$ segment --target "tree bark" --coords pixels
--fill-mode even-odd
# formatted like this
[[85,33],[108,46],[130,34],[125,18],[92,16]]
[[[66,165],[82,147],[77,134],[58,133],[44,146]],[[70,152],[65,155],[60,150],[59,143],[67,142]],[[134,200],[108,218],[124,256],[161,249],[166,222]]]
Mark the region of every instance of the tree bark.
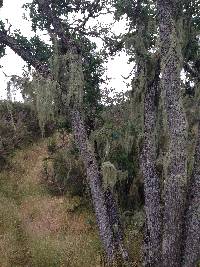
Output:
[[195,267],[200,259],[200,123],[199,121],[197,140],[195,152],[193,172],[188,189],[187,207],[186,216],[185,221],[186,219],[186,226],[185,233],[186,239],[184,243],[183,266],[184,267]]
[[[87,136],[87,132],[81,114],[81,112],[74,108],[71,112],[72,123],[72,127],[75,138],[76,143],[78,147],[87,170],[87,176],[91,191],[92,198],[96,216],[97,222],[99,228],[99,232],[102,242],[110,263],[114,263],[117,259],[118,255],[120,255],[124,262],[128,264],[129,260],[128,253],[123,243],[123,230],[120,221],[117,206],[112,194],[109,190],[105,192],[103,191],[101,175],[94,151],[91,147],[88,140]],[[118,251],[120,253],[117,255]]]
[[187,123],[181,97],[180,86],[180,73],[182,65],[181,44],[181,37],[180,33],[181,29],[181,9],[179,5],[181,5],[181,1],[158,0],[157,4],[159,25],[160,41],[162,85],[167,122],[169,139],[169,148],[168,155],[166,159],[166,173],[164,189],[164,200],[165,204],[164,213],[164,219],[163,246],[162,250],[163,256],[163,267],[181,267],[181,249],[183,225],[183,218],[185,201],[187,178],[187,159],[186,155],[187,133]]
[[109,217],[109,221],[112,228],[114,239],[115,245],[119,255],[125,264],[129,264],[129,256],[124,244],[124,234],[123,227],[120,220],[120,213],[119,215],[117,204],[113,194],[109,188],[108,188],[105,193],[105,197],[106,205]]
[[155,77],[153,77],[151,82],[147,84],[147,88],[145,93],[144,104],[144,126],[143,143],[143,147],[142,152],[140,158],[140,164],[144,179],[145,208],[146,222],[146,235],[144,245],[144,261],[145,266],[153,266],[157,267],[161,266],[161,254],[162,234],[161,236],[162,228],[161,205],[161,195],[160,180],[156,168],[156,144],[155,140],[156,130],[156,119],[157,115],[156,104],[156,96],[158,89],[159,74],[159,70],[156,65],[156,70]]
[[114,261],[115,257],[115,246],[113,234],[111,227],[107,210],[106,206],[104,193],[102,189],[101,178],[98,166],[95,155],[92,149],[89,144],[85,127],[80,111],[76,110],[72,110],[71,113],[72,127],[75,138],[76,143],[78,147],[87,170],[87,176],[91,191],[92,198],[95,211],[101,239],[107,255],[110,262]]
[[[137,69],[133,86],[133,94],[134,122],[137,123],[137,127],[140,134],[138,137],[139,141],[138,145],[139,163],[143,175],[144,181],[145,209],[145,221],[144,248],[143,246],[144,254],[144,266],[159,266],[161,259],[161,227],[162,223],[161,214],[161,196],[159,178],[156,169],[156,146],[155,137],[156,117],[157,113],[156,108],[156,95],[158,91],[158,85],[160,70],[159,61],[155,58],[147,58],[145,56],[150,54],[148,50],[146,35],[147,25],[143,18],[143,8],[142,1],[138,0],[136,3],[136,9],[137,13],[136,20],[136,30],[137,40],[135,45],[136,55],[136,63]],[[154,67],[153,70],[149,68],[148,64]],[[140,144],[142,144],[142,151],[140,151]],[[153,62],[149,62],[150,59]]]

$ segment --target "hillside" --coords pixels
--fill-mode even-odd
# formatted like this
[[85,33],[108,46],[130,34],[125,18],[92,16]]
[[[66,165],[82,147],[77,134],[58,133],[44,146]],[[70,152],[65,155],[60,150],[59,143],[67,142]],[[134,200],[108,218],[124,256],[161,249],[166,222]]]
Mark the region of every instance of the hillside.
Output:
[[43,160],[47,155],[46,145],[45,141],[41,141],[20,151],[17,151],[11,161],[10,167],[0,173],[0,267],[35,266],[36,267],[71,266],[100,266],[101,258],[101,249],[96,230],[94,216],[91,210],[80,205],[82,200],[77,197],[70,198],[65,196],[52,196],[41,182],[41,178],[43,165]]
[[[0,173],[0,267],[59,267],[63,266],[80,267],[92,267],[104,266],[103,255],[97,232],[94,215],[91,206],[83,198],[77,197],[58,196],[52,195],[43,182],[42,175],[44,160],[48,155],[47,148],[47,140],[42,140],[21,150],[17,150],[11,161],[10,166]],[[139,258],[139,253],[141,238],[136,230],[131,228],[127,234],[130,250],[130,254],[134,257],[135,266],[139,266],[137,262]]]

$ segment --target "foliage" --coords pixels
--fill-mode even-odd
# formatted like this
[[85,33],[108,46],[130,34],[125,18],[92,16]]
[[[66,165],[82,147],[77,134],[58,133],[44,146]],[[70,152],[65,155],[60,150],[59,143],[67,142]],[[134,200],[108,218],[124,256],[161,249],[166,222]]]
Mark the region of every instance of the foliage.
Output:
[[7,157],[15,148],[19,148],[32,141],[39,137],[40,134],[38,121],[36,115],[32,109],[28,105],[16,102],[12,103],[8,101],[1,101],[0,104],[0,153],[0,162],[2,163],[1,167],[3,167]]
[[41,62],[48,63],[49,58],[52,56],[52,46],[48,44],[47,44],[38,37],[40,36],[35,35],[35,36],[30,38],[30,40],[23,36],[19,30],[15,30],[13,36],[14,34],[14,36],[20,45],[22,45],[26,50],[33,51],[32,55],[39,61]]
[[129,99],[121,101],[117,105],[105,106],[100,118],[97,122],[97,129],[91,133],[91,139],[98,154],[99,163],[102,167],[103,183],[105,187],[109,187],[117,194],[120,206],[124,210],[130,209],[131,210],[139,206],[143,203],[142,183],[143,183],[139,172],[138,153],[138,149],[136,145],[137,135],[138,135],[136,125],[132,123],[131,119],[132,117],[130,110],[130,103]]
[[77,195],[83,196],[86,188],[85,186],[86,178],[85,170],[82,162],[75,146],[73,139],[70,135],[68,136],[66,132],[61,133],[63,134],[58,134],[57,138],[50,138],[48,146],[49,156],[44,162],[44,168],[43,172],[44,176],[44,180],[48,187],[50,191],[54,194],[67,194],[72,196]]

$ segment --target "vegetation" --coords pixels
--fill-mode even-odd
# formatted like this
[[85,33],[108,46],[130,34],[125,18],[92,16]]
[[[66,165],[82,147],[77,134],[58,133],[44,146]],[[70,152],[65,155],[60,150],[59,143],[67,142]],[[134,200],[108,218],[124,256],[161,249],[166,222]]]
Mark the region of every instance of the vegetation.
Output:
[[40,135],[40,131],[37,117],[35,111],[31,109],[29,105],[24,104],[15,102],[13,103],[9,101],[0,101],[0,119],[1,123],[0,128],[0,168],[1,170],[8,160],[8,158],[16,148],[19,148],[37,139]]
[[[0,103],[0,154],[1,177],[0,204],[1,208],[0,221],[2,260],[2,266],[136,266],[159,267],[197,267],[200,257],[200,222],[199,218],[200,202],[200,171],[199,167],[200,151],[199,99],[200,69],[199,47],[200,25],[200,4],[199,0],[183,1],[122,1],[118,0],[112,1],[102,0],[86,1],[34,0],[24,6],[28,18],[31,22],[35,37],[29,40],[18,30],[11,31],[4,22],[0,22],[0,32],[1,56],[5,55],[7,45],[26,62],[28,69],[22,77],[12,76],[8,86],[8,100]],[[121,95],[103,96],[100,87],[103,82],[102,76],[105,71],[103,64],[109,55],[113,56],[124,49],[133,65],[131,91]],[[115,21],[127,20],[126,32],[118,36],[111,32],[110,25],[94,24],[93,20],[107,15],[112,16]],[[11,101],[11,86],[20,90],[25,100],[22,104]],[[99,38],[103,41],[103,49],[98,53],[92,37]],[[50,41],[48,44],[39,38],[39,32],[47,32]],[[6,167],[6,158],[12,153],[16,153]],[[33,147],[24,147],[32,141]],[[43,140],[39,140],[40,132]]]

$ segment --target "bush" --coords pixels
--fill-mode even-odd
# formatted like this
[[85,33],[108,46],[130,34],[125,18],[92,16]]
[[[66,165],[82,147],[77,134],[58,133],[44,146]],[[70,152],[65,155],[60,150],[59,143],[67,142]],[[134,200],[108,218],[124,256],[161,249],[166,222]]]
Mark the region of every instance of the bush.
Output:
[[50,191],[55,194],[63,194],[67,193],[72,196],[79,195],[77,196],[82,196],[85,190],[85,182],[86,176],[84,166],[82,161],[80,158],[73,141],[72,137],[69,137],[67,142],[59,146],[55,144],[55,139],[51,139],[48,144],[48,149],[50,156],[44,162],[43,169],[45,181],[47,184]]
[[40,131],[38,122],[37,117],[35,113],[28,104],[20,103],[15,102],[13,103],[6,101],[0,101],[0,159],[0,170],[5,166],[8,155],[12,153],[15,148],[19,148],[31,142],[40,136]]

